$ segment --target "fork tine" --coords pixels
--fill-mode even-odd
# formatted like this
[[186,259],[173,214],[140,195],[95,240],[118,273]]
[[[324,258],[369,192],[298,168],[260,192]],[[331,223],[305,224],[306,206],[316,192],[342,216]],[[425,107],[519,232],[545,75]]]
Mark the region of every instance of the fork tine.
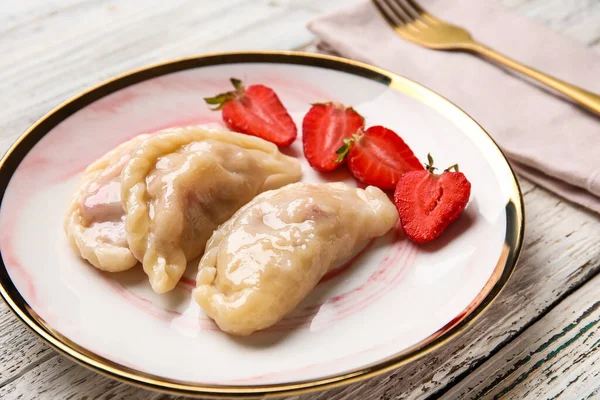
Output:
[[409,19],[401,14],[397,13],[390,5],[386,0],[373,0],[373,2],[380,12],[391,26],[396,27],[402,27],[407,25],[411,22]]
[[409,8],[412,8],[412,12],[417,13],[420,17],[420,19],[427,23],[431,24],[435,24],[439,22],[439,20],[423,9],[416,1],[412,0],[405,0]]
[[416,9],[413,6],[409,0],[394,0],[397,6],[402,9],[404,13],[410,17],[413,22],[415,28],[418,28],[419,26],[426,27],[428,26],[426,22],[420,12]]
[[404,20],[407,25],[413,22],[414,22],[414,18],[408,13],[406,13],[406,12],[401,5],[398,0],[383,0],[393,12]]
[[406,3],[410,3],[405,0],[395,0],[396,4],[408,15],[412,18],[410,19],[416,20],[420,18],[420,15],[418,11],[413,8],[410,4],[404,4]]

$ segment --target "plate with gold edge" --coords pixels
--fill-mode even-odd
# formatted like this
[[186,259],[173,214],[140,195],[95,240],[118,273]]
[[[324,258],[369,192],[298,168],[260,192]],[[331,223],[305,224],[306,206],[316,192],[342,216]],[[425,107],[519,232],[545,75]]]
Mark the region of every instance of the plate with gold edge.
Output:
[[[211,54],[171,61],[126,73],[83,92],[50,111],[23,134],[0,161],[0,280],[2,297],[23,323],[57,350],[88,367],[126,382],[177,394],[219,397],[254,397],[293,394],[329,388],[372,377],[416,359],[453,338],[485,311],[507,282],[515,266],[523,240],[524,219],[522,195],[510,165],[488,134],[469,115],[436,93],[402,76],[362,63],[325,55],[273,51]],[[311,293],[276,325],[246,337],[232,337],[222,332],[192,299],[197,265],[192,262],[174,290],[162,295],[153,292],[141,267],[118,273],[103,272],[90,266],[73,251],[61,228],[67,204],[86,167],[114,147],[142,133],[150,134],[171,127],[198,125],[213,127],[222,125],[219,114],[209,110],[202,98],[228,90],[230,77],[237,77],[248,83],[262,83],[275,89],[298,127],[312,103],[337,101],[354,106],[370,124],[383,124],[401,135],[421,160],[434,153],[439,166],[458,164],[472,184],[471,199],[463,214],[437,241],[419,246],[394,230],[356,250],[321,280]],[[344,168],[328,175],[317,173],[306,163],[300,138],[282,152],[299,160],[305,183],[339,181],[360,186]]]

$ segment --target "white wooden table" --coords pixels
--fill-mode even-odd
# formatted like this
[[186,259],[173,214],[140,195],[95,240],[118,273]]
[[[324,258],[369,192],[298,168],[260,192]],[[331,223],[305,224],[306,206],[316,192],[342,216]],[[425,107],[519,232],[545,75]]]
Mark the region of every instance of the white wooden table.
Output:
[[[301,396],[301,400],[440,398],[562,398],[567,399],[600,397],[600,274],[600,217],[574,206],[522,179],[527,212],[527,228],[525,246],[520,263],[505,290],[484,316],[458,338],[422,359],[376,379],[327,392]],[[352,0],[3,0],[0,6],[0,152],[5,151],[21,132],[52,107],[83,89],[109,77],[150,63],[211,51],[246,49],[312,49],[313,37],[305,27],[307,21],[323,13],[350,4]],[[36,338],[20,324],[4,304],[0,304],[0,399],[169,399],[173,397],[130,386],[96,374],[63,357]],[[600,51],[600,0],[501,0],[505,5]],[[160,27],[169,24],[168,32]]]

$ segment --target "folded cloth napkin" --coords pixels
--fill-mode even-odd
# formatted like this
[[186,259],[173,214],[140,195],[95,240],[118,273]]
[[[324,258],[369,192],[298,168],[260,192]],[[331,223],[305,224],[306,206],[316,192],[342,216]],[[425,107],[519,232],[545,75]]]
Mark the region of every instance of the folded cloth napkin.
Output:
[[[468,112],[489,132],[510,159],[517,172],[540,185],[574,202],[600,213],[600,117],[585,111],[530,81],[470,54],[430,50],[407,41],[395,34],[370,1],[364,0],[352,7],[311,21],[309,27],[327,46],[343,56],[374,64],[410,78],[438,92]],[[530,20],[523,19],[504,7],[489,0],[420,0],[420,4],[433,15],[468,29],[477,40],[519,61],[566,81],[600,94],[600,53],[568,39]]]

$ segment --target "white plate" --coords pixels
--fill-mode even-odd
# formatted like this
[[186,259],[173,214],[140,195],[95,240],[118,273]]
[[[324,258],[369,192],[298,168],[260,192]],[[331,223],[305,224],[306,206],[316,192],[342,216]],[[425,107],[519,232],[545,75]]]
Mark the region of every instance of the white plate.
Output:
[[[87,366],[134,383],[183,394],[234,395],[288,394],[334,386],[375,375],[421,355],[455,335],[485,309],[507,281],[522,245],[523,205],[517,182],[503,155],[482,128],[450,102],[410,80],[364,64],[331,57],[297,53],[263,52],[219,54],[175,61],[143,69],[106,82],[62,104],[33,125],[10,150],[0,164],[0,240],[2,296],[24,322],[50,344]],[[366,119],[368,125],[383,124],[400,134],[421,160],[431,151],[440,167],[458,163],[472,184],[471,200],[466,210],[439,240],[419,247],[394,232],[372,243],[351,260],[351,266],[324,280],[294,312],[272,328],[245,338],[233,338],[219,331],[189,296],[196,270],[190,267],[177,289],[163,296],[153,293],[141,268],[118,274],[103,273],[88,265],[70,248],[61,226],[68,200],[85,166],[118,144],[138,134],[177,125],[220,124],[220,114],[209,111],[202,98],[230,89],[229,77],[238,77],[248,84],[263,83],[274,88],[299,126],[311,103],[333,100],[354,106]],[[345,170],[321,176],[304,162],[300,137],[287,152],[303,162],[304,181],[341,180],[357,184]]]

